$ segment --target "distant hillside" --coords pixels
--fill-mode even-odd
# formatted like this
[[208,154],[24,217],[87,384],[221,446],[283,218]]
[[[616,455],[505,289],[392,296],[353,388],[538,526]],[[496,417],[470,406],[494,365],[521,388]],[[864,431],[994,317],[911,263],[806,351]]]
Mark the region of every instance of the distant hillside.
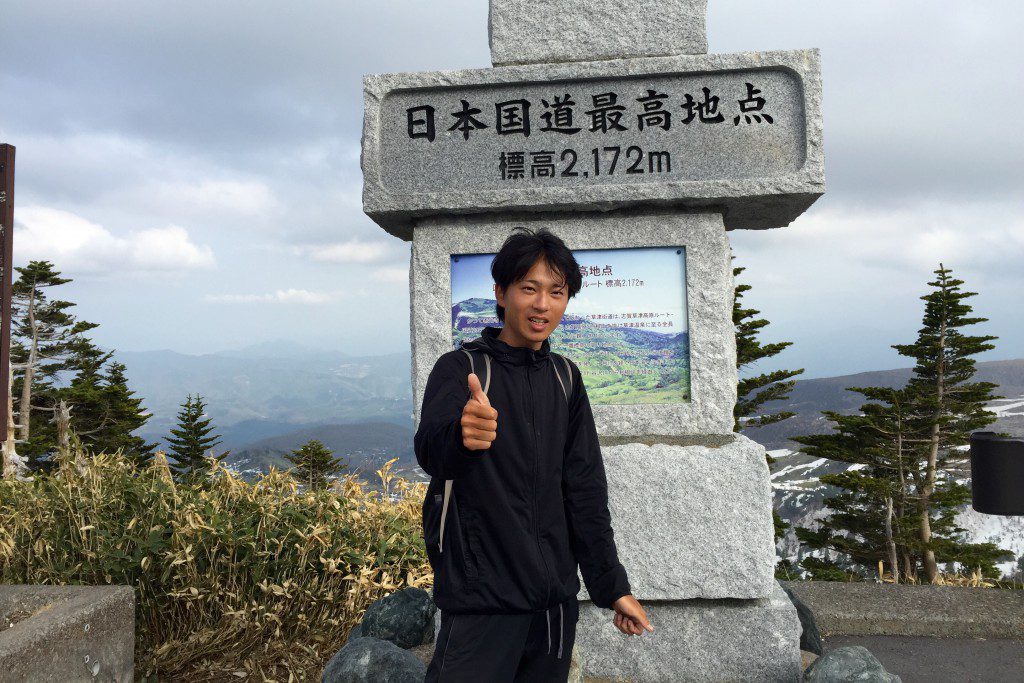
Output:
[[114,358],[126,365],[129,387],[144,400],[143,405],[153,416],[138,433],[151,441],[162,442],[175,422],[181,404],[189,393],[202,395],[217,431],[224,436],[226,447],[234,447],[306,426],[374,421],[408,426],[412,412],[409,353],[358,357],[339,352],[323,351],[282,345],[266,348],[257,347],[218,354],[190,355],[170,351],[116,352]]
[[[791,436],[824,433],[829,431],[828,421],[820,414],[825,409],[852,415],[866,401],[862,395],[846,390],[847,387],[885,386],[896,387],[905,385],[911,374],[910,367],[891,370],[875,371],[835,377],[806,380],[798,380],[788,400],[768,402],[764,407],[765,412],[792,411],[797,415],[774,425],[744,430],[746,435],[769,448],[796,448],[797,444],[789,440]],[[993,382],[999,386],[998,394],[1008,399],[993,405],[993,409],[1024,397],[1024,359],[978,362],[976,380]],[[1013,434],[1024,435],[1024,411],[1016,412],[1002,410],[998,429]]]
[[284,458],[285,454],[292,452],[311,439],[318,439],[336,456],[349,464],[349,472],[362,474],[364,479],[375,479],[375,471],[391,459],[397,457],[398,461],[392,466],[395,472],[412,479],[422,478],[413,469],[418,469],[413,450],[413,431],[412,427],[383,422],[364,422],[353,424],[317,425],[294,430],[259,440],[231,452],[226,461],[232,468],[248,476],[267,472],[272,465],[280,469],[292,468],[292,463]]
[[[229,465],[249,476],[273,466],[290,466],[283,456],[311,439],[318,439],[373,484],[376,470],[389,458],[397,457],[396,470],[414,480],[427,480],[414,458],[409,353],[362,357],[275,342],[222,353],[193,356],[169,351],[115,352],[115,358],[126,365],[130,386],[154,415],[141,433],[150,441],[162,442],[175,422],[179,406],[189,392],[202,394],[208,404],[208,413],[223,441],[218,450],[230,448]],[[830,427],[820,412],[827,409],[853,413],[862,404],[861,396],[844,389],[851,386],[900,386],[910,377],[910,368],[798,381],[789,400],[767,405],[768,410],[791,409],[798,415],[778,424],[744,432],[780,457],[772,469],[776,508],[784,520],[812,526],[825,514],[824,499],[831,493],[818,480],[822,473],[843,471],[844,464],[798,454],[790,436],[825,432]],[[977,378],[997,383],[1005,399],[994,402],[990,408],[999,418],[992,428],[1024,436],[1024,360],[979,362]],[[989,540],[1014,549],[1017,558],[1001,566],[1008,575],[1024,560],[1024,519],[983,516],[965,508],[957,520],[977,540]],[[473,300],[466,310],[453,310],[454,319],[467,334],[476,315],[482,315],[488,300]],[[796,554],[796,537],[791,533],[778,544],[781,556]],[[629,338],[629,343],[643,347],[641,339]],[[627,328],[630,335],[640,331]]]

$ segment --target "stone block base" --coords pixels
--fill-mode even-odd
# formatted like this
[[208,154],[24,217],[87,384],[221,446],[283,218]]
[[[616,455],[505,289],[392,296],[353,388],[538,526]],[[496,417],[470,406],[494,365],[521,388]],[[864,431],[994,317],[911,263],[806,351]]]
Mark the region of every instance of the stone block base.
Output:
[[[777,588],[774,577],[775,555],[771,481],[764,448],[744,435],[733,435],[728,442],[717,446],[628,443],[602,447],[609,492],[609,506],[619,558],[627,572],[632,593],[639,601],[734,598],[757,599],[768,597]],[[590,600],[584,584],[578,598]]]
[[636,636],[625,636],[612,623],[612,610],[598,608],[588,601],[580,603],[580,620],[577,627],[576,650],[585,677],[636,683],[736,682],[795,683],[801,680],[800,624],[795,607],[776,583],[770,598],[750,600],[740,599],[703,599],[664,601],[641,601],[655,631]]

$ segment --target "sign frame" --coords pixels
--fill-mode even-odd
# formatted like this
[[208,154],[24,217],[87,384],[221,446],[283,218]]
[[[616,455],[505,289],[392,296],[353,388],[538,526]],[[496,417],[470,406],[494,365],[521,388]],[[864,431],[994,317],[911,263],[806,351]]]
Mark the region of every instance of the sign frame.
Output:
[[[418,424],[426,380],[438,357],[452,350],[451,255],[497,252],[514,227],[524,225],[532,228],[547,227],[573,250],[656,246],[685,247],[688,324],[690,347],[690,401],[665,404],[652,403],[592,405],[598,433],[603,437],[724,435],[732,433],[737,387],[735,332],[732,320],[733,280],[729,245],[721,214],[653,211],[573,214],[432,217],[416,223],[411,253],[410,294],[413,301],[411,331],[415,338],[412,372],[414,419]],[[566,309],[572,312],[572,299]]]
[[[583,275],[583,286],[570,301],[563,319],[553,333],[552,350],[571,355],[586,378],[596,364],[604,377],[612,380],[599,388],[591,384],[589,396],[591,405],[625,405],[679,403],[691,401],[690,375],[689,310],[685,277],[687,256],[685,245],[668,245],[574,250],[581,272],[600,267],[580,254],[594,255],[598,263],[605,261],[604,272],[593,272]],[[484,326],[502,327],[495,314],[481,316],[478,299],[495,302],[490,267],[494,254],[463,254],[451,255],[452,317],[453,348],[480,335]],[[564,337],[580,330],[588,330],[601,336],[601,345],[614,344],[619,353],[607,349],[591,359],[586,348],[580,349]],[[591,298],[599,305],[617,307],[618,313],[599,307],[588,315],[581,310],[580,297]],[[637,369],[635,382],[622,381],[623,372]],[[456,302],[456,279],[460,282],[461,295],[470,297]],[[641,345],[631,344],[627,337],[639,335],[645,342]],[[461,259],[472,259],[473,263],[457,273]],[[608,391],[621,398],[614,401],[601,400]],[[624,358],[640,354],[646,358],[630,362]],[[612,328],[616,333],[608,336],[600,328]],[[456,316],[454,307],[469,304]],[[586,335],[579,341],[585,346],[590,335]],[[623,399],[623,389],[633,390]],[[667,294],[670,287],[676,287],[675,293]],[[669,298],[655,303],[663,294]],[[667,358],[659,362],[659,353]],[[655,377],[654,387],[647,387]],[[669,385],[660,383],[667,378]],[[646,332],[656,336],[642,336]],[[665,277],[666,266],[670,273]]]

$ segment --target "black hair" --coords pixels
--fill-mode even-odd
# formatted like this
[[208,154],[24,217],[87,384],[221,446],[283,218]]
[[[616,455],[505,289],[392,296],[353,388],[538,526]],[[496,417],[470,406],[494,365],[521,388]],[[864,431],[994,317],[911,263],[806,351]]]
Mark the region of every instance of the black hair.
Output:
[[[506,239],[490,264],[493,281],[502,288],[502,292],[507,292],[511,284],[523,278],[539,258],[543,258],[551,269],[562,276],[570,299],[582,288],[582,278],[579,266],[572,252],[559,237],[543,227],[535,231],[519,225]],[[504,323],[504,306],[496,305],[497,315],[500,321]]]

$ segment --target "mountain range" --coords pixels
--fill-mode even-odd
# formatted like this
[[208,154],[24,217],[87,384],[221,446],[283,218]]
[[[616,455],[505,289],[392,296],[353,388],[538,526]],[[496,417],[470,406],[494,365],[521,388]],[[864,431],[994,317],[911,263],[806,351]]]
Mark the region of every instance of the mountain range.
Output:
[[[374,356],[360,356],[275,342],[222,353],[190,355],[169,351],[115,352],[115,358],[126,365],[129,385],[153,416],[138,433],[163,447],[178,410],[189,391],[204,396],[208,415],[222,440],[215,452],[231,449],[226,463],[248,477],[274,466],[289,466],[283,456],[311,439],[318,439],[373,484],[373,472],[390,458],[397,458],[394,471],[414,480],[427,480],[414,457],[409,353]],[[789,399],[766,404],[766,411],[791,410],[796,415],[772,426],[743,430],[746,435],[764,445],[777,460],[771,466],[776,508],[784,520],[813,528],[827,513],[825,499],[834,492],[819,482],[820,474],[844,471],[845,463],[807,457],[799,451],[791,436],[828,432],[830,426],[820,411],[856,412],[864,397],[845,389],[854,386],[901,386],[912,372],[905,368],[797,381]],[[976,378],[996,383],[1003,398],[989,405],[998,420],[988,428],[1024,437],[1024,359],[1020,360],[978,362]],[[999,566],[1007,576],[1024,568],[1024,518],[983,515],[967,507],[959,513],[958,522],[975,541],[990,540],[1012,550],[1015,556]],[[798,558],[798,546],[792,530],[778,543],[779,556]]]
[[[863,395],[847,390],[848,387],[862,387],[877,386],[893,388],[905,385],[912,373],[911,367],[891,370],[873,371],[835,377],[798,380],[788,399],[765,403],[763,411],[769,413],[786,410],[796,413],[793,417],[765,427],[744,429],[746,435],[771,449],[786,448],[796,449],[799,445],[789,440],[791,436],[824,433],[828,430],[828,421],[820,413],[825,410],[848,414],[856,412],[862,404],[867,402]],[[1000,407],[999,430],[1024,437],[1024,412],[1007,405],[1023,400],[1024,392],[1024,359],[978,362],[975,380],[992,382],[999,386],[995,393],[1006,398],[993,404],[993,409]]]

